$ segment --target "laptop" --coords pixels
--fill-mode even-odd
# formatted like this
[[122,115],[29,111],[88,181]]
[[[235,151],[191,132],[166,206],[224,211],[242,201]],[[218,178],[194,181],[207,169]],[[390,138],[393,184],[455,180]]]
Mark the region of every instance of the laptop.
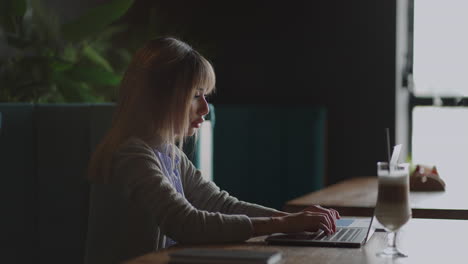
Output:
[[276,233],[268,236],[265,241],[270,244],[295,245],[329,247],[347,247],[358,248],[364,245],[368,241],[375,230],[372,226],[374,216],[370,217],[348,218],[342,218],[336,221],[337,231],[331,235],[327,235],[321,230],[314,232],[304,232],[287,234],[283,233]]

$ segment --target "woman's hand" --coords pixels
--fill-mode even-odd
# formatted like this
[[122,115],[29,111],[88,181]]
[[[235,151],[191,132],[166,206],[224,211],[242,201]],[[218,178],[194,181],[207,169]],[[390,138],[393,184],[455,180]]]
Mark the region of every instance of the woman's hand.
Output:
[[[329,209],[322,207],[319,205],[313,205],[315,206],[311,206],[304,209],[302,211],[314,212],[325,213],[327,216],[332,218],[333,222],[341,218],[339,212],[334,209]],[[336,225],[335,227],[335,232],[336,230]]]
[[321,230],[328,234],[333,234],[336,230],[336,220],[340,218],[339,213],[333,209],[327,209],[320,206],[311,206],[300,212],[294,213],[279,212],[268,218],[252,218],[252,221],[254,229],[254,235],[264,235],[274,233],[290,233],[306,231],[313,232]]
[[305,210],[300,212],[296,213],[289,214],[289,215],[277,218],[278,224],[283,229],[282,233],[290,233],[307,231],[311,232],[315,232],[319,230],[323,230],[327,234],[333,234],[336,230],[336,225],[334,217],[324,212],[320,212],[308,211]]

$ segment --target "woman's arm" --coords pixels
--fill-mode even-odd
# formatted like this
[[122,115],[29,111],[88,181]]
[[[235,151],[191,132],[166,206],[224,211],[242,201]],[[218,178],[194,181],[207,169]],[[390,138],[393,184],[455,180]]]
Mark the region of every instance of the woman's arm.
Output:
[[253,217],[267,217],[282,213],[281,211],[256,204],[240,201],[236,198],[232,196],[227,192],[221,190],[214,182],[206,180],[202,177],[201,172],[197,169],[195,167],[182,151],[180,151],[181,161],[180,167],[182,180],[186,197],[197,209],[213,212],[219,212],[225,214],[241,214]]
[[333,232],[336,230],[335,220],[340,218],[339,213],[333,209],[327,209],[320,206],[311,206],[296,214],[291,214],[266,207],[241,201],[225,192],[220,190],[213,182],[205,180],[183,152],[181,152],[181,164],[182,178],[187,199],[197,208],[213,212],[219,212],[227,214],[244,214],[250,217],[253,227],[255,236],[280,232],[316,231],[318,229],[322,229]]
[[251,237],[253,233],[252,221],[246,215],[228,215],[200,210],[191,205],[183,196],[174,189],[162,172],[162,167],[151,148],[138,142],[124,147],[114,156],[112,177],[113,183],[123,186],[127,198],[131,205],[145,212],[145,217],[151,217],[151,221],[160,228],[164,234],[181,243],[195,243],[234,242],[243,241]]

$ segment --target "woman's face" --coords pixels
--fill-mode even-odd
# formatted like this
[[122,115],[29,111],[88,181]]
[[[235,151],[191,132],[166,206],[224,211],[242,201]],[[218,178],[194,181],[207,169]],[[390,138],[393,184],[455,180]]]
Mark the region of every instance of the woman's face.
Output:
[[197,90],[195,95],[191,102],[190,111],[189,121],[190,123],[188,132],[186,136],[190,136],[194,135],[197,129],[201,127],[201,125],[204,121],[204,116],[208,114],[209,112],[209,108],[208,103],[206,99],[205,89],[199,88]]

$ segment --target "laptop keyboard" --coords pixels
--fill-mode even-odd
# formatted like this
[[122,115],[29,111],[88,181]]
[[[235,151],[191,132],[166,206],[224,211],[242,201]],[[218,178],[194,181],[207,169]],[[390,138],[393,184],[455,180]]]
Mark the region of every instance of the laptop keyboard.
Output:
[[328,236],[322,231],[317,235],[314,238],[322,241],[329,241],[348,242],[354,240],[360,233],[363,230],[360,228],[337,228],[337,231],[332,235]]

